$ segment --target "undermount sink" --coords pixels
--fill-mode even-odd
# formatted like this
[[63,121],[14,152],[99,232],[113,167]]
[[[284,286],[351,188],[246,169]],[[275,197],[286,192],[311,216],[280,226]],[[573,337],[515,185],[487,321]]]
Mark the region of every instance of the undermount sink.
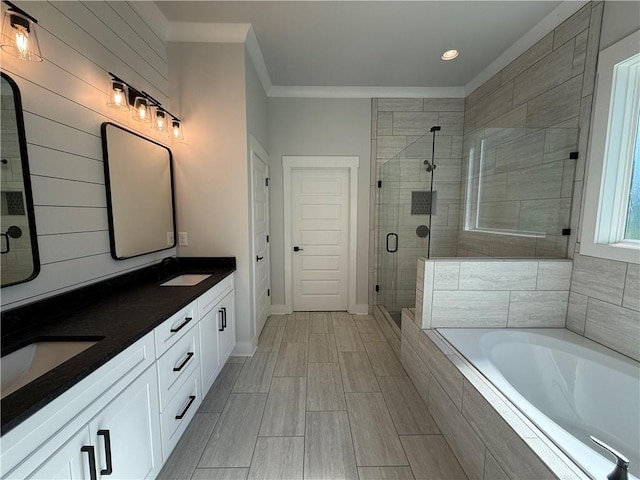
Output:
[[210,274],[184,274],[176,277],[168,281],[161,284],[160,286],[192,286],[196,285],[211,276]]
[[0,398],[3,398],[68,360],[97,343],[97,341],[71,341],[43,341],[30,344],[2,357],[0,362],[1,374],[1,393]]

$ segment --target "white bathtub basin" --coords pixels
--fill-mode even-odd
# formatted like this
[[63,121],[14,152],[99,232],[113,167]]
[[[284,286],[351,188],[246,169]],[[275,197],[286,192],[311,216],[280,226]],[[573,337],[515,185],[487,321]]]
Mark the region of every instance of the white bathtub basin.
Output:
[[211,276],[210,274],[184,274],[176,277],[168,281],[161,284],[160,286],[192,286],[196,285]]
[[0,398],[3,398],[73,357],[97,343],[97,341],[46,341],[33,343],[2,357],[0,361],[1,373],[1,381]]

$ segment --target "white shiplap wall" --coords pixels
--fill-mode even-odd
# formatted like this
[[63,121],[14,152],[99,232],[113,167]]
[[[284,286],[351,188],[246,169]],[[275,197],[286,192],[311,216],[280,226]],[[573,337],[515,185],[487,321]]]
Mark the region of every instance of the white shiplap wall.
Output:
[[3,310],[27,303],[153,263],[162,258],[176,254],[175,249],[121,261],[113,260],[110,255],[100,129],[101,123],[109,120],[167,145],[168,140],[134,121],[125,113],[110,109],[105,104],[110,71],[155,97],[171,110],[168,100],[168,74],[166,44],[127,1],[53,2],[17,1],[17,5],[38,19],[38,34],[44,63],[23,62],[5,54],[0,54],[0,67],[15,80],[21,91],[35,208],[41,266],[41,273],[31,282],[2,289],[0,293]]

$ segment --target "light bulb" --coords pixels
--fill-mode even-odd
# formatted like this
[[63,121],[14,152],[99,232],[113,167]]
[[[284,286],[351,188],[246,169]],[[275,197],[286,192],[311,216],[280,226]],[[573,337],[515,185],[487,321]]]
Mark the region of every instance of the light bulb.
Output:
[[144,120],[146,117],[146,112],[147,114],[146,107],[147,106],[141,105],[140,105],[138,110],[138,114],[141,120]]
[[27,59],[29,55],[29,42],[28,33],[20,27],[15,27],[15,41],[16,47],[18,51],[19,57],[22,59]]
[[123,92],[120,90],[114,90],[114,95],[113,100],[114,98],[114,104],[117,106],[122,106],[123,102]]

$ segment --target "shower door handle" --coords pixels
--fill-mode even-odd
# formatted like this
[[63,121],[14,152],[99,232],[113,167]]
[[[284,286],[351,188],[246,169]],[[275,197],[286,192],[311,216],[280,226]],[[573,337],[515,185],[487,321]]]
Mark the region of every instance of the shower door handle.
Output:
[[[398,235],[395,233],[388,233],[386,237],[386,251],[389,253],[394,253],[398,251]],[[395,246],[393,250],[390,249],[390,240],[389,242],[391,236],[395,237]]]

